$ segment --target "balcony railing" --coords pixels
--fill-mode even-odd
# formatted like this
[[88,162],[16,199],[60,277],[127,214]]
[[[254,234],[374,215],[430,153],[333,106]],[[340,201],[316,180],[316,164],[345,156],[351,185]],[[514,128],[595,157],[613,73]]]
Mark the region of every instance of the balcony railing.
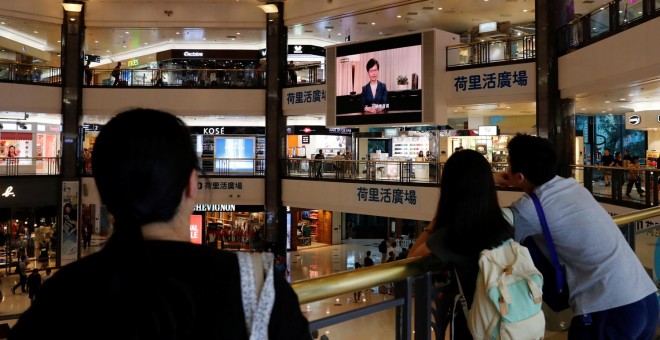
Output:
[[535,35],[526,35],[524,36],[514,37],[480,42],[449,46],[446,48],[447,58],[447,69],[479,65],[483,66],[492,63],[500,63],[518,61],[534,60],[535,56]]
[[565,54],[606,38],[619,33],[627,29],[660,16],[660,1],[656,0],[641,0],[637,1],[623,0],[615,0],[595,9],[591,12],[570,22],[569,24],[559,29],[559,47],[560,53]]
[[295,73],[296,77],[296,84],[293,84],[289,76],[288,81],[288,86],[322,84],[326,83],[326,69],[324,63],[316,62],[312,62],[314,63],[298,64],[291,68]]
[[24,83],[49,84],[61,84],[61,67],[56,67],[44,66],[31,64],[9,63],[0,63],[0,81]]
[[444,164],[436,161],[429,161],[425,162],[406,160],[334,160],[331,159],[317,160],[303,158],[291,158],[286,160],[286,170],[285,172],[288,177],[298,177],[322,179],[361,180],[372,181],[405,182],[438,183]]
[[20,157],[4,158],[4,157],[0,159],[0,176],[14,176],[37,175],[58,175],[60,170],[60,157]]
[[[417,257],[374,266],[295,282],[291,285],[298,296],[301,305],[330,298],[353,292],[383,285],[389,285],[395,281],[394,299],[372,304],[359,308],[354,308],[346,312],[310,321],[310,329],[314,330],[339,324],[360,317],[392,308],[396,308],[395,315],[395,324],[393,328],[393,337],[397,339],[431,339],[431,331],[435,332],[437,338],[445,338],[437,334],[443,334],[447,324],[446,318],[435,309],[436,298],[442,293],[445,286],[438,288],[434,287],[431,280],[432,274],[447,269],[444,264],[432,258]],[[652,217],[660,216],[660,206],[613,217],[614,222],[618,225],[632,249],[635,250],[635,235],[643,231],[636,231],[635,226],[636,222],[643,221]]]

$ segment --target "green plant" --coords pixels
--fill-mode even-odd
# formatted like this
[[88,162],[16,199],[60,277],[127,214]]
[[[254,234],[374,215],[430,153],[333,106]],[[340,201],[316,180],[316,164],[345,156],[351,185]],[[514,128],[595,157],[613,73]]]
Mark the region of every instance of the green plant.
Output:
[[404,75],[399,75],[397,78],[397,84],[400,85],[404,85],[408,84],[408,77]]

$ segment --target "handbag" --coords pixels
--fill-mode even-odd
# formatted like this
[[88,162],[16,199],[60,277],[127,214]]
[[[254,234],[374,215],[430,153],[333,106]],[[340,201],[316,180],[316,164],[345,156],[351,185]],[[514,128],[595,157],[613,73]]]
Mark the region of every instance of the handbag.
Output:
[[273,308],[275,298],[274,279],[274,262],[273,255],[269,253],[256,253],[241,252],[237,253],[239,265],[242,302],[247,331],[250,340],[257,340],[268,339],[268,328],[270,316]]
[[542,273],[544,281],[543,288],[543,300],[553,311],[558,312],[569,308],[569,295],[568,286],[566,278],[565,269],[560,265],[554,244],[545,216],[542,206],[536,194],[532,193],[528,196],[530,196],[535,206],[537,214],[539,218],[543,232],[543,237],[550,256],[550,260],[544,255],[532,237],[527,237],[522,243],[528,250],[537,269]]

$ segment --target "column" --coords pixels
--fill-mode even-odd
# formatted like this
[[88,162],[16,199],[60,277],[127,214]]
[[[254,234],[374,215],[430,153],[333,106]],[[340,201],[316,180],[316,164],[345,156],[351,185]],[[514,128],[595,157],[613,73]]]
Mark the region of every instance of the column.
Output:
[[565,101],[561,99],[558,84],[558,46],[559,28],[572,20],[573,6],[571,0],[561,0],[553,1],[535,0],[536,33],[536,58],[537,74],[536,95],[537,117],[537,136],[548,138],[555,147],[559,158],[558,174],[564,176],[570,176],[570,170],[569,165],[573,163],[574,156],[575,128],[574,100]]
[[[66,203],[77,204],[76,211],[80,212],[80,177],[77,158],[79,154],[79,127],[82,114],[82,93],[83,65],[84,57],[83,48],[85,33],[84,16],[85,6],[83,1],[67,1],[67,3],[76,3],[82,6],[80,12],[64,10],[61,38],[61,65],[62,87],[62,131],[61,162],[60,170],[62,182],[62,206]],[[79,255],[77,236],[65,239],[63,232],[63,224],[60,223],[58,229],[59,251],[57,261],[58,266],[65,265],[76,260]],[[79,222],[77,216],[69,218],[75,223]],[[64,216],[60,215],[61,223]]]
[[286,119],[283,114],[282,107],[282,89],[286,83],[287,40],[288,42],[287,29],[284,25],[284,4],[280,2],[269,2],[277,7],[278,11],[274,13],[266,13],[266,20],[267,39],[266,44],[266,137],[266,173],[265,177],[266,241],[270,244],[274,244],[272,251],[282,254],[286,251],[286,210],[282,203],[282,179],[284,175],[284,165],[283,160],[286,159]]

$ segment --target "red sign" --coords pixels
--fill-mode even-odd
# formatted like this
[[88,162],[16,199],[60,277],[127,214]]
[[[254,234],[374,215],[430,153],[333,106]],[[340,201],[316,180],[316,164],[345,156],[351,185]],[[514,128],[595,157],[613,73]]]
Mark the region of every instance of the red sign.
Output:
[[195,244],[201,244],[202,242],[202,215],[191,215],[190,218],[190,241]]

